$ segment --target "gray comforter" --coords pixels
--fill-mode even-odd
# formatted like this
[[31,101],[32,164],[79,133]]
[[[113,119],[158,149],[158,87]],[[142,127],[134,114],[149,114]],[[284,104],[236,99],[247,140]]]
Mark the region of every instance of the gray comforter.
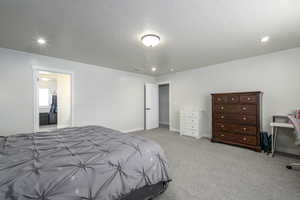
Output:
[[59,129],[58,131],[26,134],[20,134],[7,137],[0,137],[0,200],[7,200],[96,200],[111,200],[120,199],[127,194],[145,186],[150,185],[164,181],[169,181],[165,156],[160,146],[156,143],[142,137],[130,135],[99,126],[86,126],[84,127]]

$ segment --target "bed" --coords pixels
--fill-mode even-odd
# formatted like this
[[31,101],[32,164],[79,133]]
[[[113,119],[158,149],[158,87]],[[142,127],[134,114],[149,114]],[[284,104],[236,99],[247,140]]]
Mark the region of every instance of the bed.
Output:
[[7,137],[0,137],[0,200],[27,200],[31,199],[42,200],[136,200],[150,199],[165,191],[170,180],[167,163],[163,150],[157,143],[139,136],[130,135],[100,126],[87,126],[83,127],[77,127],[60,129],[50,132],[43,132],[24,134],[19,134]]

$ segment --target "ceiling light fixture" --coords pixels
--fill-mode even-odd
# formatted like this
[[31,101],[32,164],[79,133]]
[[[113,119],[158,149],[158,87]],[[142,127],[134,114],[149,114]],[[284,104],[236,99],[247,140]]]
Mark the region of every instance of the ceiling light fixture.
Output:
[[175,70],[172,68],[169,70],[172,72]]
[[149,47],[153,47],[159,44],[160,40],[160,37],[158,35],[152,34],[146,34],[148,35],[143,35],[141,38],[142,43],[146,46]]
[[265,36],[261,38],[261,43],[265,43],[269,41],[270,40],[270,36]]
[[44,45],[48,42],[43,38],[38,38],[37,41],[37,43],[41,45]]
[[152,67],[151,71],[152,70],[154,72],[158,69],[156,67]]

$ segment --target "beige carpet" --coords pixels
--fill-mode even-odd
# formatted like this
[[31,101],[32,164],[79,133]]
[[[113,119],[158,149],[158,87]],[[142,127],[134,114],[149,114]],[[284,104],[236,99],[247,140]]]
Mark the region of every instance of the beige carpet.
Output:
[[160,144],[164,149],[169,161],[171,176],[173,180],[168,189],[158,200],[254,200],[300,200],[300,169],[296,170],[287,170],[285,166],[292,161],[300,161],[280,155],[276,155],[272,158],[262,153],[258,153],[250,150],[222,144],[216,143],[212,143],[207,139],[203,139],[197,140],[192,138],[180,136],[174,132],[170,132],[166,129],[160,128],[156,130],[136,132],[132,134],[140,135],[154,140]]

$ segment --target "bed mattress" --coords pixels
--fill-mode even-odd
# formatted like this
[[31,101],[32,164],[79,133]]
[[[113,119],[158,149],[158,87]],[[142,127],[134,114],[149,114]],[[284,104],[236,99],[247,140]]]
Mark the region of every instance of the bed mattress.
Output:
[[115,200],[126,199],[148,187],[166,183],[170,181],[167,168],[167,162],[163,150],[157,143],[139,136],[134,136],[103,127],[97,126],[87,126],[83,127],[79,127],[60,129],[50,132],[42,132],[26,134],[20,134],[7,137],[0,137],[0,200],[26,200],[30,199],[43,200]]

